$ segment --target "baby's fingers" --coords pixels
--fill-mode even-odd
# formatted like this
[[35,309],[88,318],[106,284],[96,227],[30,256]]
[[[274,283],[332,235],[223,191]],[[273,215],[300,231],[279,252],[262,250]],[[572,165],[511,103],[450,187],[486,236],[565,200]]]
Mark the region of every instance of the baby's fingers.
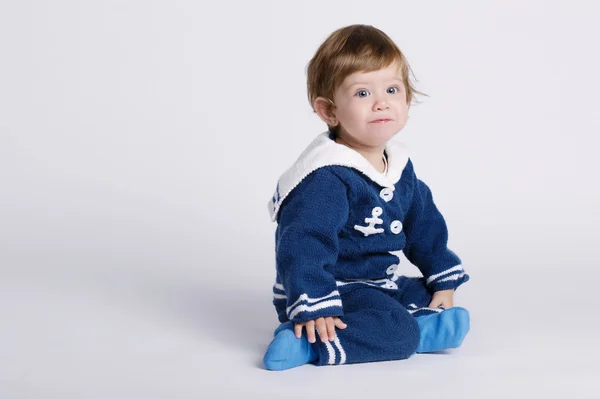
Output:
[[348,326],[339,318],[334,318],[334,322],[335,326],[336,327],[340,329],[344,329]]
[[296,337],[299,338],[300,338],[302,334],[302,330],[303,328],[305,323],[296,323],[294,327],[294,332]]
[[315,331],[315,324],[314,320],[311,320],[306,322],[305,326],[307,334],[308,340],[311,344],[312,343],[316,342]]
[[328,340],[328,330],[326,322],[326,319],[325,319],[321,317],[315,320],[315,324],[318,332],[319,333],[319,337],[322,342],[324,342]]
[[443,302],[442,301],[438,299],[433,299],[428,306],[430,308],[434,308],[434,309],[439,307],[439,306],[443,304]]
[[328,317],[325,319],[327,330],[327,334],[329,341],[334,341],[335,339],[335,334],[336,336],[335,329],[334,318],[332,317]]

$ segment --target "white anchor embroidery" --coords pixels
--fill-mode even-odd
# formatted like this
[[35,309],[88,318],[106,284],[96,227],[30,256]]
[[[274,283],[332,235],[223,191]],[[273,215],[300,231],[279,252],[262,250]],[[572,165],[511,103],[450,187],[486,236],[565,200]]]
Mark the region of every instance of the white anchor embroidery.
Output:
[[383,223],[383,220],[377,217],[382,215],[383,211],[381,207],[375,207],[372,211],[372,218],[365,218],[365,223],[369,224],[366,226],[355,225],[353,228],[363,233],[365,237],[374,234],[383,233],[385,229],[381,228],[375,228],[375,225]]

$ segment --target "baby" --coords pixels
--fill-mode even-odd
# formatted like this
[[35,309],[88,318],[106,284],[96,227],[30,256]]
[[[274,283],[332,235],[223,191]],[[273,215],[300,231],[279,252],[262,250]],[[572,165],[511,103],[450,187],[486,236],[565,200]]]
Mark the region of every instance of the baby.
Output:
[[[390,140],[406,125],[410,103],[417,92],[409,80],[410,67],[401,51],[385,33],[371,26],[353,25],[338,30],[330,35],[320,47],[308,65],[307,76],[308,97],[313,109],[328,126],[328,131],[319,135],[281,177],[269,206],[272,220],[277,222],[276,239],[276,278],[273,301],[280,323],[262,361],[268,370],[283,370],[309,363],[324,365],[404,359],[415,353],[432,352],[460,346],[469,329],[469,313],[463,308],[453,307],[454,290],[469,279],[457,255],[447,248],[448,232],[444,219],[434,203],[430,189],[417,176],[405,146]],[[398,255],[401,250],[412,264],[400,264]]]

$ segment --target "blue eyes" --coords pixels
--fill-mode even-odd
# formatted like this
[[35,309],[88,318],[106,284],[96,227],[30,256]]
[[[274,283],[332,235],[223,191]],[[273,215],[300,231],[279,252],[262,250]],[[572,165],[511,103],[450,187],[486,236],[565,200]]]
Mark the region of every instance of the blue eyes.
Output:
[[[362,90],[357,91],[355,95],[360,98],[365,98],[370,95],[370,94],[368,90],[360,89]],[[386,93],[390,94],[394,94],[398,93],[399,89],[398,87],[389,87],[386,91]]]

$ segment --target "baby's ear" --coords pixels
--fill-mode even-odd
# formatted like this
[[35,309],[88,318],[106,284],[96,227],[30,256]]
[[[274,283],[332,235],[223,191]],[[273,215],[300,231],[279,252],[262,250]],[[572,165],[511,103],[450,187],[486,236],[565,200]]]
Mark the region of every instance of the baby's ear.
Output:
[[314,110],[324,122],[330,126],[335,126],[339,123],[334,113],[335,107],[334,103],[330,100],[323,97],[317,97],[313,103],[313,108]]

